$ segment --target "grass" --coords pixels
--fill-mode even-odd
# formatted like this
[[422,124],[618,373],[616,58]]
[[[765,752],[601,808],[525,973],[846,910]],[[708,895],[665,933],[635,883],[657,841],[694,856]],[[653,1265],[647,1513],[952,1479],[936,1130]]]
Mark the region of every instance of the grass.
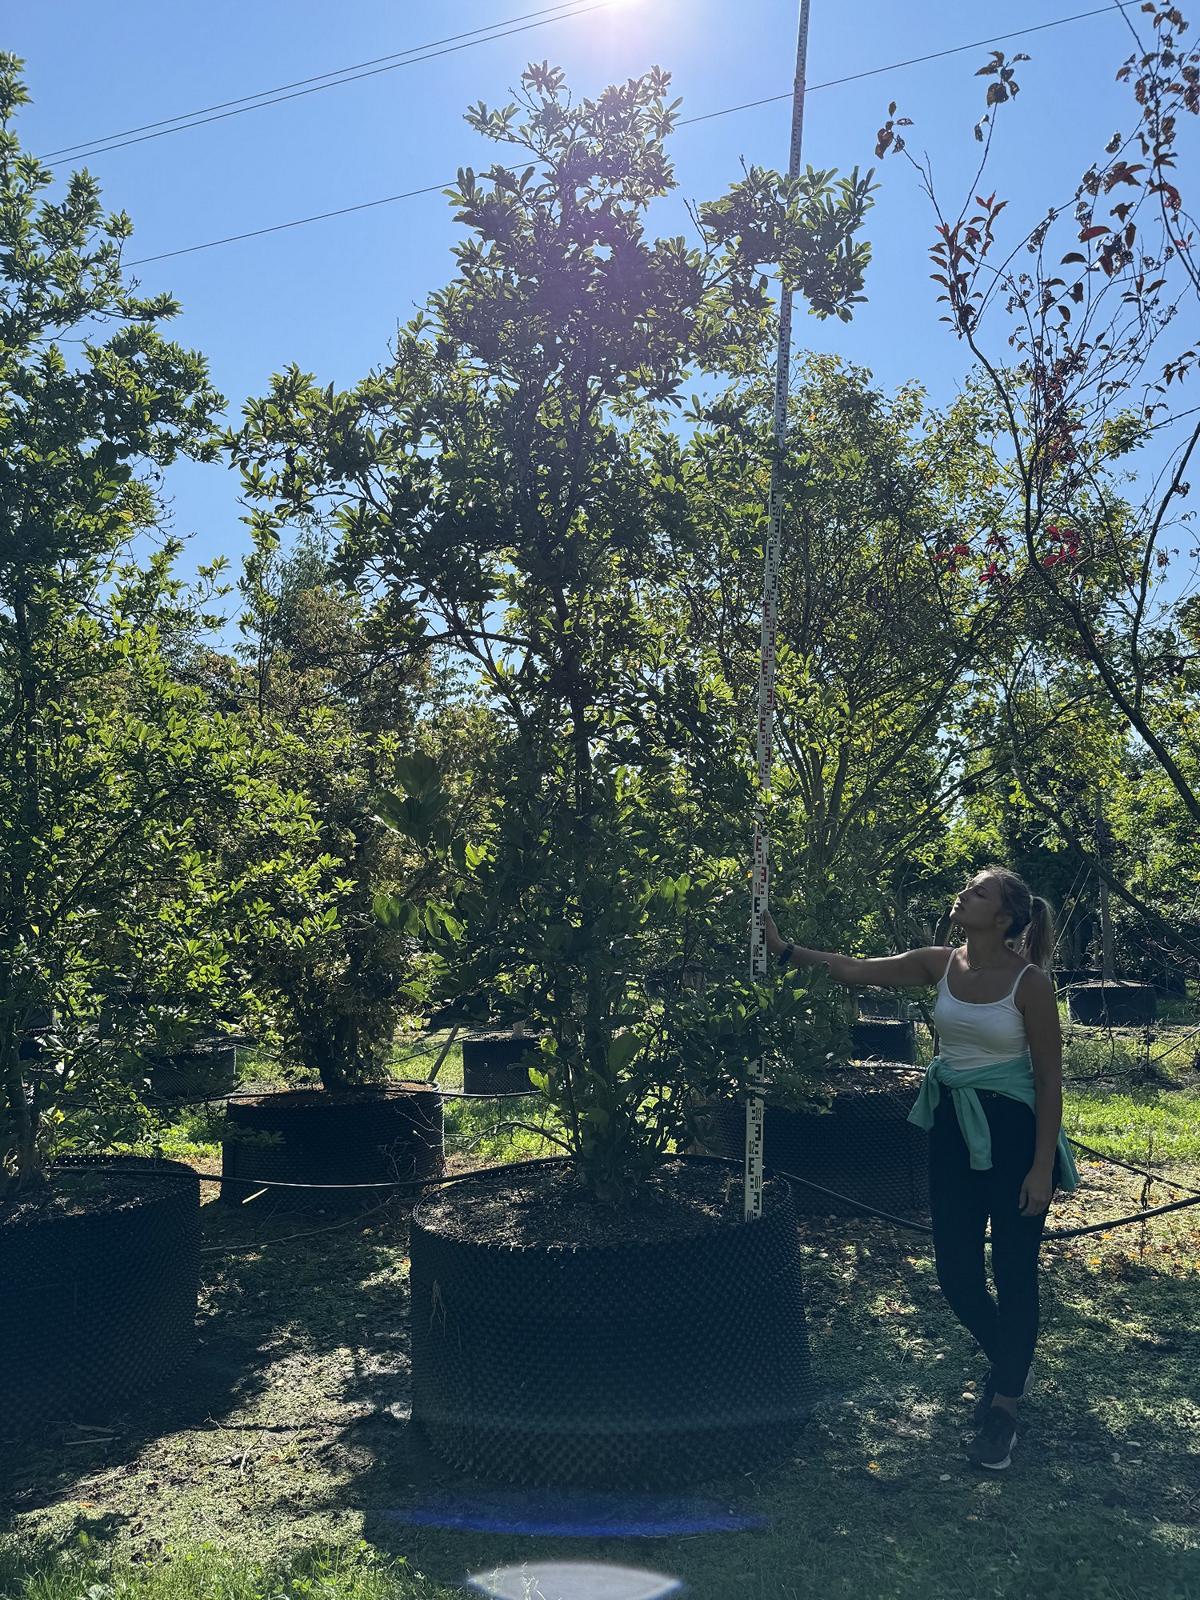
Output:
[[[681,1576],[693,1600],[794,1600],[812,1595],[909,1600],[1200,1600],[1200,1489],[1195,1470],[1195,1299],[1200,1286],[1200,1207],[1046,1246],[1042,1337],[1013,1470],[994,1479],[971,1471],[961,1453],[969,1409],[963,1383],[980,1372],[977,1354],[942,1302],[925,1239],[866,1219],[804,1223],[810,1342],[833,1388],[783,1464],[696,1491],[767,1521],[762,1531],[653,1541],[543,1538],[411,1526],[391,1515],[421,1498],[463,1494],[463,1485],[408,1428],[407,1207],[396,1199],[357,1219],[292,1214],[271,1197],[243,1209],[213,1204],[215,1186],[205,1184],[198,1356],[187,1382],[100,1433],[47,1419],[36,1441],[0,1448],[0,1588],[4,1600],[440,1600],[461,1593],[466,1574],[522,1561],[569,1559],[619,1563]],[[1068,1059],[1067,1126],[1089,1142],[1137,1160],[1148,1152],[1200,1187],[1199,1090],[1188,1064],[1173,1063],[1167,1083],[1135,1084],[1136,1041],[1118,1037],[1101,1081],[1092,1035]],[[488,1101],[447,1101],[451,1164],[489,1164],[534,1153],[534,1136],[502,1130]],[[1079,1193],[1056,1200],[1053,1227],[1087,1224],[1139,1209],[1142,1179],[1085,1159]],[[198,1107],[178,1114],[167,1147],[215,1165],[212,1126]],[[404,1042],[392,1066],[399,1076],[424,1076],[441,1039]],[[438,1079],[448,1089],[461,1084],[461,1055],[451,1048]],[[538,1102],[508,1101],[502,1115],[530,1120]],[[1153,1183],[1147,1204],[1172,1197]]]
[[1170,1171],[1181,1164],[1200,1168],[1200,1088],[1170,1090],[1150,1087],[1127,1089],[1091,1085],[1068,1087],[1064,1100],[1064,1123],[1067,1133],[1120,1159]]
[[[438,1070],[436,1082],[448,1095],[445,1107],[445,1130],[448,1172],[487,1165],[538,1158],[561,1153],[552,1142],[529,1130],[546,1121],[545,1104],[536,1093],[502,1099],[457,1099],[452,1096],[463,1089],[462,1045],[452,1042]],[[449,1034],[447,1029],[399,1042],[392,1055],[391,1070],[397,1077],[423,1079],[433,1070]]]
[[96,1551],[92,1539],[86,1534],[54,1558],[35,1552],[0,1554],[0,1594],[25,1596],[30,1600],[197,1600],[415,1600],[435,1593],[402,1560],[379,1555],[364,1540],[348,1546],[317,1546],[283,1562],[245,1564],[211,1545],[197,1546],[155,1563],[115,1562]]

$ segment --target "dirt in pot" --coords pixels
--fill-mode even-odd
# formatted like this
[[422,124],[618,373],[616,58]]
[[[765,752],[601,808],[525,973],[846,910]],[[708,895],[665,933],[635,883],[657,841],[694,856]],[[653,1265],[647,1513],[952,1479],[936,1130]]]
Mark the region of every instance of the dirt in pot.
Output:
[[590,1198],[571,1166],[549,1166],[456,1184],[423,1200],[420,1210],[422,1225],[444,1236],[468,1242],[530,1247],[626,1245],[632,1241],[657,1242],[711,1233],[715,1227],[736,1227],[744,1222],[742,1174],[740,1168],[668,1159],[644,1185],[638,1200],[630,1209],[601,1205]]
[[44,1183],[39,1183],[0,1205],[0,1228],[38,1219],[93,1214],[109,1214],[142,1205],[153,1192],[152,1185],[160,1180],[148,1178],[144,1172],[120,1172],[67,1168],[49,1172]]

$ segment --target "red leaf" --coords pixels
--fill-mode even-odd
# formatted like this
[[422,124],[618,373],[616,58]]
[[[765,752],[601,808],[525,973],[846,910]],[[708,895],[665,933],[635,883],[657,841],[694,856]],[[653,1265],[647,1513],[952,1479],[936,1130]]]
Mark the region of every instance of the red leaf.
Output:
[[1174,211],[1181,208],[1181,195],[1177,187],[1165,180],[1149,185],[1149,192],[1164,192],[1167,202]]
[[1087,242],[1102,235],[1111,231],[1106,225],[1095,225],[1082,231],[1079,236],[1080,242]]

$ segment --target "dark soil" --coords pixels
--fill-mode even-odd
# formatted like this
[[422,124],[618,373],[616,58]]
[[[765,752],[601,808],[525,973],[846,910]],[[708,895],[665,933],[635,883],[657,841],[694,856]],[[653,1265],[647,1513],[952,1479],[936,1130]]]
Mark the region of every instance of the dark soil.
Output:
[[231,1095],[239,1106],[274,1105],[296,1106],[333,1104],[344,1105],[356,1105],[378,1100],[401,1098],[416,1091],[436,1092],[436,1086],[425,1082],[388,1080],[383,1082],[360,1085],[338,1090],[329,1090],[322,1087],[288,1088],[270,1090],[260,1093]]
[[[522,1247],[607,1247],[681,1239],[744,1223],[742,1173],[737,1167],[678,1161],[665,1162],[643,1188],[636,1202],[628,1208],[599,1204],[588,1195],[570,1166],[546,1166],[529,1173],[512,1173],[454,1184],[422,1202],[416,1215],[422,1225],[449,1238],[471,1242]],[[778,1184],[768,1182],[764,1192],[768,1204],[783,1192]]]
[[167,1181],[183,1181],[183,1175],[173,1174],[169,1180],[144,1173],[121,1173],[90,1168],[63,1168],[47,1174],[45,1181],[0,1204],[0,1229],[25,1225],[46,1219],[89,1214],[110,1214],[146,1204],[154,1195],[154,1185]]

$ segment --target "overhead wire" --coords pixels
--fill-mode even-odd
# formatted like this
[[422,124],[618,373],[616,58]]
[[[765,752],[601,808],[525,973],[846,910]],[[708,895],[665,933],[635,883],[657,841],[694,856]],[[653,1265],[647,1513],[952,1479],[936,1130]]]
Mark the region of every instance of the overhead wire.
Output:
[[[127,262],[128,267],[141,266],[331,219],[436,192],[444,192],[453,186],[454,180],[449,179],[394,194],[219,238],[194,245],[156,253]],[[1121,10],[1116,0],[1110,4],[924,55],[903,60],[807,86],[806,94],[972,50],[991,44]],[[689,126],[746,110],[792,98],[792,90],[679,120],[675,126]],[[522,168],[497,166],[491,170],[516,173]],[[597,0],[606,5],[610,0]]]
[[[1112,0],[1109,4],[1023,28],[991,36],[957,46],[853,73],[834,79],[806,86],[806,94],[858,81],[891,71],[929,62],[992,44],[1108,13],[1121,14],[1120,0]],[[792,98],[789,91],[740,104],[696,117],[680,119],[678,127]]]
[[[520,17],[491,25],[491,29],[476,29],[375,59],[389,64],[358,63],[356,67],[333,69],[326,74],[187,113],[102,138],[60,148],[39,159],[48,167],[59,166],[244,114],[430,60],[581,15],[610,7],[615,0],[590,0],[580,5],[577,0],[561,0],[560,5],[522,15],[541,19],[524,23]],[[319,82],[317,78],[332,78],[331,82]],[[544,11],[554,11],[557,15],[547,16]]]

